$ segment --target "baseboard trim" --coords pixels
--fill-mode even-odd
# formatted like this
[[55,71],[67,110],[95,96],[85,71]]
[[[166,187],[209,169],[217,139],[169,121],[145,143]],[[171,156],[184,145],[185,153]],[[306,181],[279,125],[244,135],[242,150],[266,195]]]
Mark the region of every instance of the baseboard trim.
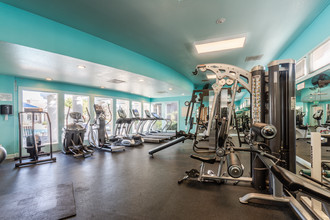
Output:
[[7,154],[6,160],[11,159],[15,159],[13,158],[18,157],[18,153],[14,153],[16,154]]

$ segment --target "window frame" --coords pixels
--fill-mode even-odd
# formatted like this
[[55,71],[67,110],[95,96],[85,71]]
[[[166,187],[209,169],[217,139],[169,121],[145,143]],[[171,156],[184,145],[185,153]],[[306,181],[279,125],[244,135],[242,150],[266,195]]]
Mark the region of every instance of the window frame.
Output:
[[[317,50],[319,49],[326,44],[330,44],[330,37],[326,39],[321,43],[313,49],[312,50],[308,52],[308,66],[309,64],[308,68],[309,74],[317,71],[329,65],[330,64],[330,60],[328,63],[321,66],[315,69],[312,69],[313,66],[312,61],[313,63],[312,57],[311,59],[313,53]],[[329,52],[330,54],[330,51]]]
[[[51,93],[55,93],[57,96],[56,104],[57,120],[57,134],[56,134],[52,134],[53,138],[56,135],[57,139],[57,141],[52,140],[52,145],[57,145],[61,144],[60,134],[59,113],[59,101],[61,93],[59,91],[55,90],[40,88],[35,88],[20,86],[18,89],[18,95],[19,93],[18,102],[18,112],[22,112],[24,111],[23,106],[23,92],[26,91],[32,92]],[[52,126],[54,125],[54,122],[51,122]],[[53,133],[53,128],[52,131]]]

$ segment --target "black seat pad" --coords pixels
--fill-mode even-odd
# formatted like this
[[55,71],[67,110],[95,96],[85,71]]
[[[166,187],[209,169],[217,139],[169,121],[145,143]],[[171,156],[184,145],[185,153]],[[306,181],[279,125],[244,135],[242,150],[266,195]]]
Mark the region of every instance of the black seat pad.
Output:
[[194,159],[196,159],[206,163],[213,164],[215,163],[216,159],[216,157],[215,156],[210,158],[209,157],[205,157],[197,155],[191,155],[190,157]]
[[308,130],[308,126],[304,125],[301,125],[297,128],[304,130]]
[[310,181],[309,181],[304,178],[285,169],[276,165],[271,166],[271,170],[275,177],[290,191],[301,191],[309,195],[314,198],[317,198],[324,201],[328,203],[330,203],[330,191],[324,189],[319,185]]

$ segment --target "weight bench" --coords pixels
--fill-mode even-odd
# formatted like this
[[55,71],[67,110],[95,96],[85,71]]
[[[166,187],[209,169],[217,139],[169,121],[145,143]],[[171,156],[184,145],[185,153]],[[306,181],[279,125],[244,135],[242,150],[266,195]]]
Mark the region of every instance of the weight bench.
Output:
[[276,165],[271,166],[271,171],[276,178],[285,186],[288,190],[293,192],[298,191],[302,192],[314,198],[322,201],[328,203],[330,203],[330,191],[326,190],[322,188],[317,184],[309,181],[304,178],[285,169]]
[[[291,194],[291,192],[301,192],[312,197],[312,198],[326,203],[330,203],[330,191],[324,189],[319,185],[311,181],[289,171],[283,168],[278,166],[270,159],[258,154],[258,155],[263,162],[272,173],[272,181],[273,193],[272,195],[268,194],[252,193],[247,194],[239,199],[241,203],[248,203],[252,199],[258,199],[272,201],[281,202],[290,204],[293,209],[300,219],[309,220],[315,219]],[[287,189],[288,195],[284,195],[283,186]],[[330,219],[325,216],[325,218],[319,218],[322,219]],[[313,210],[311,210],[314,214]]]

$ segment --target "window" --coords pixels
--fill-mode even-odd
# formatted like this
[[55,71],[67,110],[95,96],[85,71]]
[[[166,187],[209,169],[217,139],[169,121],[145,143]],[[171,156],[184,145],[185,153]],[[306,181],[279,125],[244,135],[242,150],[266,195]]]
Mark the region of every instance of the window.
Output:
[[[29,108],[42,108],[44,112],[48,113],[50,118],[52,133],[52,140],[53,144],[58,143],[58,105],[57,103],[58,97],[57,93],[52,93],[37,91],[31,91],[23,90],[22,93],[22,104],[23,110]],[[40,118],[41,115],[35,114],[35,132],[43,139],[49,141],[48,136],[47,128],[48,126],[47,121],[48,121],[45,117]],[[31,115],[27,115],[28,118],[26,119],[31,120]]]
[[[151,112],[154,113],[158,114],[160,117],[164,117],[162,115],[162,103],[153,103],[151,107]],[[162,130],[162,129],[165,124],[166,123],[162,120],[158,120],[154,125],[153,129],[158,130]]]
[[[132,101],[132,109],[136,109],[139,113],[141,118],[142,114],[141,110],[142,106],[141,102]],[[136,133],[137,125],[138,125],[138,121],[134,121],[134,123],[132,127],[132,132],[135,133]]]
[[177,130],[178,126],[178,103],[176,102],[169,102],[171,103],[166,103],[165,108],[165,118],[171,120],[171,125],[166,129],[169,130]]
[[68,120],[66,123],[66,118],[70,107],[70,112],[78,112],[82,114],[84,122],[83,121],[82,126],[86,127],[86,129],[85,140],[86,140],[88,135],[89,127],[86,123],[88,123],[89,117],[87,110],[87,108],[90,113],[89,104],[89,98],[88,96],[76,95],[69,94],[65,94],[64,97],[64,101],[65,105],[64,110],[65,117],[64,121],[65,125],[67,122],[68,124],[73,123],[73,120],[68,115]]
[[296,67],[296,79],[297,79],[306,75],[307,70],[306,65],[306,57],[305,57],[301,59],[297,62]]
[[161,118],[162,116],[162,103],[153,103],[152,105],[151,112],[158,114]]
[[143,103],[143,115],[141,112],[141,117],[142,115],[145,119],[146,117],[145,110],[151,111],[150,110],[150,103]]
[[330,39],[328,40],[320,46],[310,53],[310,71],[312,72],[330,63]]
[[[112,134],[113,124],[113,101],[111,98],[99,97],[95,97],[94,102],[96,104],[101,105],[105,113],[106,117],[106,130],[109,136],[110,135]],[[111,121],[110,122],[110,123],[107,122]]]
[[128,118],[130,114],[129,113],[129,102],[130,101],[126,100],[117,99],[116,102],[116,113],[117,119],[119,118],[118,111],[119,109],[123,109],[127,116]]

